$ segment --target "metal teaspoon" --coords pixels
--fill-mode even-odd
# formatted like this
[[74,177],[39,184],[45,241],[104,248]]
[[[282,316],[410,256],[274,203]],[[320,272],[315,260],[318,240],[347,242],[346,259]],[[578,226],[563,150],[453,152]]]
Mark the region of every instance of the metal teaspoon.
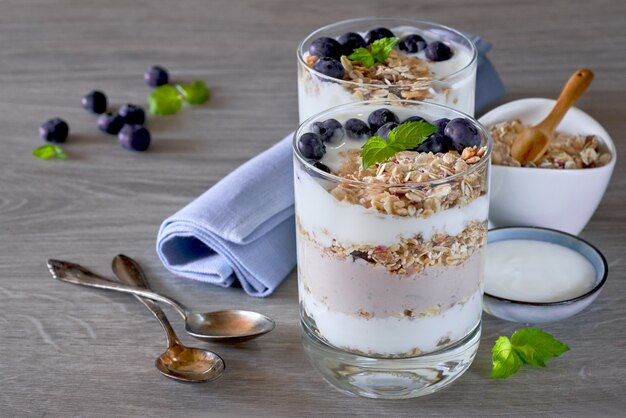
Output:
[[256,312],[241,310],[229,310],[210,312],[204,312],[191,311],[180,303],[173,299],[148,290],[127,285],[106,279],[77,264],[65,261],[50,259],[47,264],[51,274],[56,279],[70,283],[133,294],[168,304],[174,308],[185,320],[186,332],[192,336],[204,341],[226,343],[236,343],[252,339],[268,333],[274,328],[275,324],[271,318]]
[[[208,350],[185,346],[178,338],[176,334],[164,313],[157,303],[152,300],[135,295],[137,299],[145,305],[158,320],[166,334],[168,347],[155,361],[155,365],[160,372],[167,377],[186,382],[205,382],[214,380],[220,377],[225,369],[225,363],[219,355]],[[144,274],[139,265],[133,260],[123,255],[118,255],[113,259],[112,268],[115,274],[122,282],[132,286],[148,288],[148,284]]]

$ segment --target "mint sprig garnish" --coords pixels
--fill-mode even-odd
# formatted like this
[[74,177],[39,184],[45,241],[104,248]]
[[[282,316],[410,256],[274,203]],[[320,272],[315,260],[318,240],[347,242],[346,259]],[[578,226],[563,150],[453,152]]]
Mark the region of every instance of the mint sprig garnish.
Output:
[[399,38],[394,37],[390,38],[385,38],[379,39],[370,44],[368,48],[358,48],[354,50],[352,54],[347,57],[352,61],[358,62],[366,67],[370,67],[377,63],[385,63],[391,52],[399,42]]
[[438,127],[427,122],[423,121],[416,121],[401,124],[389,132],[387,140],[379,136],[372,136],[362,147],[362,152],[361,156],[363,168],[367,168],[372,165],[386,160],[394,155],[398,152],[414,149],[426,140],[429,136],[437,131]]
[[187,85],[176,85],[176,87],[180,93],[187,102],[192,105],[197,105],[205,103],[210,98],[210,92],[203,81],[197,80],[192,83]]
[[182,107],[182,100],[181,96],[175,87],[169,84],[164,84],[154,89],[148,97],[149,110],[152,114],[159,115],[169,115],[176,114]]
[[569,347],[555,338],[550,334],[537,328],[526,328],[515,331],[510,340],[507,336],[502,336],[497,339],[492,350],[492,360],[493,364],[492,373],[492,378],[507,378],[518,372],[521,367],[525,364],[542,367],[546,367],[545,361],[558,356],[569,350]]
[[60,146],[56,145],[47,144],[37,148],[33,150],[32,155],[40,159],[45,159],[56,158],[64,160],[69,158],[65,152]]

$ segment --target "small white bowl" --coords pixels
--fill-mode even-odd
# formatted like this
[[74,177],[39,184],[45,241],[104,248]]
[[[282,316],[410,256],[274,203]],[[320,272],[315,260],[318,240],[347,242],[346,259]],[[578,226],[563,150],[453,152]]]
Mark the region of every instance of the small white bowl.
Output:
[[[490,226],[496,227],[511,226],[537,226],[555,229],[578,235],[589,221],[600,202],[607,186],[616,163],[616,154],[615,145],[609,135],[598,122],[580,109],[571,107],[556,130],[574,134],[589,135],[597,135],[612,158],[608,164],[600,167],[581,169],[557,169],[492,166],[490,193]],[[486,126],[512,119],[520,119],[524,124],[533,125],[541,121],[547,116],[554,105],[554,100],[539,98],[528,98],[507,103],[492,110],[478,120]]]
[[[558,231],[545,228],[527,227],[506,227],[489,230],[487,238],[488,244],[505,240],[530,240],[547,242],[563,246],[577,252],[587,259],[593,266],[596,274],[594,280],[593,288],[587,292],[576,297],[556,302],[531,302],[500,297],[488,293],[486,288],[484,293],[483,306],[484,311],[493,316],[513,322],[537,324],[558,321],[568,318],[580,312],[586,308],[596,299],[607,280],[608,272],[608,266],[606,260],[600,251],[589,243],[575,236]],[[550,277],[545,277],[545,280],[550,280]]]

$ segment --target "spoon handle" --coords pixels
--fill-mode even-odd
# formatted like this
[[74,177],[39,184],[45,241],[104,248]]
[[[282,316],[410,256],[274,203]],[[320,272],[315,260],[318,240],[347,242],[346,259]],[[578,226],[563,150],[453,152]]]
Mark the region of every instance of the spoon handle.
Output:
[[185,319],[187,315],[187,311],[185,307],[175,300],[148,290],[127,285],[101,277],[87,269],[77,264],[64,261],[50,259],[47,264],[51,274],[55,278],[62,281],[74,284],[128,293],[140,296],[165,303],[171,305]]
[[586,90],[594,78],[593,71],[586,69],[579,69],[573,73],[564,87],[555,104],[551,112],[537,127],[544,131],[553,132],[561,121],[569,109],[582,95]]
[[[114,273],[120,281],[129,285],[150,290],[144,272],[136,261],[124,255],[120,254],[115,257],[112,262],[112,269]],[[168,349],[180,343],[178,338],[170,323],[162,309],[155,301],[136,295],[135,298],[139,300],[156,318],[165,332],[167,339]]]

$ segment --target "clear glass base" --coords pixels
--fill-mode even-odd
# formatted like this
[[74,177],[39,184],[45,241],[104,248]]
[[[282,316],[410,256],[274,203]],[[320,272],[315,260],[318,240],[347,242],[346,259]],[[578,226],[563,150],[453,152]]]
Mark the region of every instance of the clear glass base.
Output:
[[478,349],[481,332],[480,323],[463,339],[443,350],[414,357],[388,359],[367,357],[340,350],[321,341],[305,324],[301,323],[303,343],[306,354],[314,368],[333,386],[343,393],[381,399],[403,399],[417,397],[429,394],[446,387],[463,374],[470,366]]

